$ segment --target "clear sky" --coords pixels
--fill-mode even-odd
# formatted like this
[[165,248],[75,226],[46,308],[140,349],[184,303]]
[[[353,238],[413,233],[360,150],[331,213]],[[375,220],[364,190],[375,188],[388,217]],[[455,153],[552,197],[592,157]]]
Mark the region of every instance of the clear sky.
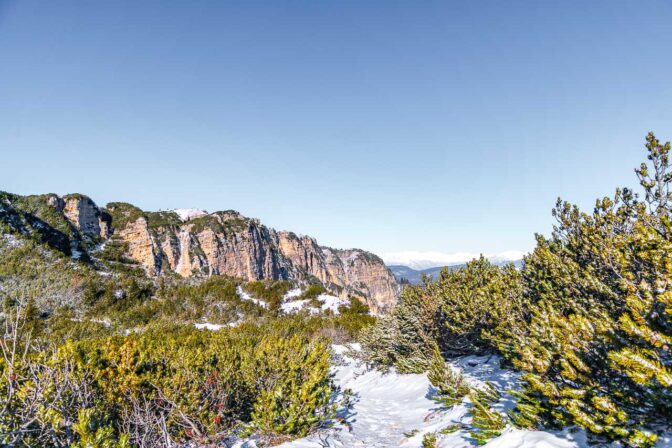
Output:
[[148,210],[185,207],[236,209],[271,226],[314,236],[321,243],[338,247],[361,247],[378,253],[417,251],[490,253],[532,249],[534,232],[548,233],[553,222],[549,212],[558,196],[591,209],[595,197],[611,193],[616,186],[635,184],[633,169],[642,159],[644,135],[652,129],[664,140],[672,139],[672,1],[448,1],[436,2],[300,1],[0,1],[0,189],[22,194],[83,192],[102,205],[110,201],[128,201]]

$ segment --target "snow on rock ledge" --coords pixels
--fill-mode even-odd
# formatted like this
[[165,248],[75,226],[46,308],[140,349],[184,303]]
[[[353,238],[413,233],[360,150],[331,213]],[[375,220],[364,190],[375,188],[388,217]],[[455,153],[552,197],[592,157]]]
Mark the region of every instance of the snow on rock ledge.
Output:
[[206,210],[191,208],[186,208],[182,209],[173,209],[172,211],[178,215],[182,221],[188,221],[195,218],[202,216],[208,215],[208,212]]

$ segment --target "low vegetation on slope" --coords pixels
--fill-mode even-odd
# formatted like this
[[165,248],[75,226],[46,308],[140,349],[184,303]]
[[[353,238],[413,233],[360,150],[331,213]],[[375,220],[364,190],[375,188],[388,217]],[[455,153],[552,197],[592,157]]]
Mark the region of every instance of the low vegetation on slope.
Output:
[[[4,331],[0,348],[0,446],[31,447],[160,447],[190,443],[206,445],[252,434],[266,444],[306,435],[332,416],[332,381],[329,371],[330,344],[354,339],[361,329],[373,322],[366,307],[357,301],[341,307],[340,313],[298,311],[286,315],[278,305],[292,284],[288,282],[246,282],[231,278],[183,279],[177,276],[150,278],[122,257],[102,257],[113,252],[107,246],[96,252],[96,263],[78,261],[31,235],[9,228],[0,235],[0,322]],[[239,287],[259,294],[258,303],[241,298]],[[219,331],[198,330],[194,324],[206,322]]]
[[[49,313],[40,312],[29,295],[17,294],[23,284],[2,283],[4,332],[0,355],[0,446],[35,447],[159,447],[187,443],[206,445],[253,434],[263,443],[271,443],[306,435],[333,416],[332,381],[329,371],[330,344],[351,340],[373,320],[362,306],[341,306],[341,314],[300,312],[286,315],[241,299],[237,293],[240,281],[217,277],[198,284],[175,283],[155,285],[146,279],[116,274],[110,278],[90,276],[79,288],[80,305],[64,305]],[[221,320],[230,324],[215,331],[198,330],[192,323]]]
[[0,411],[0,442],[5,446],[85,446],[89,447],[128,446],[160,447],[187,440],[204,444],[224,441],[237,432],[259,432],[269,440],[305,435],[330,416],[332,384],[329,372],[329,352],[327,342],[301,329],[300,322],[287,320],[259,326],[251,325],[215,332],[206,332],[187,327],[157,326],[129,336],[96,336],[26,351],[27,335],[12,333],[5,338],[5,349],[11,354],[2,361],[2,407]]
[[[473,353],[500,353],[508,364],[522,371],[524,384],[516,409],[510,416],[514,425],[528,428],[576,425],[586,428],[598,439],[618,439],[631,446],[653,446],[657,432],[669,431],[672,420],[672,250],[672,170],[669,159],[670,143],[662,144],[651,134],[647,138],[648,162],[635,171],[645,194],[641,198],[629,189],[618,190],[612,198],[599,199],[592,214],[581,212],[578,208],[560,200],[553,212],[557,222],[550,238],[537,236],[537,248],[526,257],[520,273],[511,266],[500,269],[481,258],[454,272],[443,271],[437,280],[406,288],[396,309],[362,334],[365,360],[375,365],[404,372],[422,372],[432,365],[432,353],[441,352],[445,357]],[[502,423],[483,406],[480,410],[485,434]],[[435,371],[432,376],[446,380],[438,386],[456,395],[458,377],[448,379]]]

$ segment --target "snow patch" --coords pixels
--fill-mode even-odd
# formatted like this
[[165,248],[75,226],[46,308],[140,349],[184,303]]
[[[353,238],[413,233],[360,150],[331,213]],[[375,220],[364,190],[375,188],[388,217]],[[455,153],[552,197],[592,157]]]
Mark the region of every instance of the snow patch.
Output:
[[297,312],[304,308],[309,302],[309,300],[294,300],[296,301],[284,302],[281,305],[281,310],[285,313],[290,313]]
[[182,221],[188,221],[195,218],[202,216],[208,215],[207,211],[202,209],[188,208],[184,208],[182,209],[172,209],[171,211],[175,213],[179,216]]
[[230,322],[226,324],[216,324],[205,321],[200,323],[194,323],[194,327],[198,329],[203,329],[212,331],[216,331],[220,330],[224,328],[231,328],[235,327],[239,325],[243,322],[245,317],[242,313],[238,313],[238,317],[236,321]]
[[205,323],[194,323],[195,328],[200,329],[206,329],[212,331],[217,331],[222,329],[223,328],[227,327],[227,325],[204,322]]
[[339,314],[338,308],[342,305],[346,305],[350,302],[346,300],[329,294],[319,294],[316,298],[321,304],[319,308],[309,306],[310,300],[304,299],[296,300],[297,297],[300,297],[303,292],[300,288],[295,288],[286,293],[281,304],[281,310],[286,313],[298,312],[306,308],[312,315],[321,311],[331,310],[335,314]]
[[260,306],[267,309],[269,305],[265,302],[261,300],[254,298],[249,294],[244,291],[240,285],[238,285],[236,291],[237,289],[237,293],[242,300],[251,301]]
[[295,298],[299,296],[304,292],[301,288],[295,288],[290,290],[283,296],[283,301],[291,301],[292,298]]
[[7,241],[10,247],[19,247],[21,244],[21,240],[15,236],[11,234],[3,234],[4,239]]
[[349,302],[346,300],[332,295],[326,294],[321,294],[316,298],[320,301],[323,302],[321,308],[322,311],[331,310],[335,314],[339,314],[338,308],[343,305],[347,305]]
[[[489,448],[563,448],[588,447],[584,431],[581,431],[574,435],[566,431],[559,433],[554,433],[539,431],[528,431],[509,428],[500,436],[488,442],[485,446]],[[442,447],[448,446],[443,443]]]
[[111,323],[110,320],[106,319],[90,319],[90,321],[95,323],[102,324],[105,328],[109,328],[111,327]]

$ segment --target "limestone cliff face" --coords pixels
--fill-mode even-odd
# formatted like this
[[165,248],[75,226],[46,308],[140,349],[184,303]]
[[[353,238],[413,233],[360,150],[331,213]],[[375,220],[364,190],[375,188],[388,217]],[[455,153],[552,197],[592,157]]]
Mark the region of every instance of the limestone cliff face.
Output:
[[391,273],[380,258],[372,254],[359,249],[340,250],[319,246],[315,239],[305,236],[300,237],[290,232],[278,232],[278,246],[281,253],[296,267],[308,275],[316,278],[328,288],[346,297],[351,295],[366,299],[367,303],[376,314],[387,310],[396,302],[398,293],[398,286]]
[[291,261],[293,266],[314,277],[324,284],[328,284],[332,283],[343,287],[339,279],[343,277],[343,272],[339,268],[338,264],[332,266],[328,266],[322,249],[313,238],[306,236],[298,236],[290,232],[277,232],[277,239],[278,248],[282,255]]
[[355,249],[343,250],[325,249],[331,259],[341,261],[343,266],[345,282],[350,287],[360,292],[365,297],[369,298],[369,305],[377,312],[381,312],[390,308],[396,303],[398,288],[396,281],[391,281],[389,277],[391,273],[380,258],[370,253]]
[[276,247],[274,231],[263,226],[256,220],[248,219],[235,212],[228,211],[215,213],[174,224],[153,228],[152,232],[168,269],[186,277],[194,275],[227,275],[251,280],[266,279],[291,279],[292,265],[281,257]]
[[45,203],[60,212],[61,218],[74,233],[70,241],[72,254],[82,254],[87,260],[90,251],[108,245],[121,247],[127,258],[139,264],[149,276],[159,276],[173,272],[184,277],[203,277],[222,274],[247,280],[278,279],[293,280],[303,284],[318,281],[333,293],[343,297],[354,296],[366,301],[374,313],[382,312],[397,301],[398,286],[394,277],[379,257],[359,249],[337,250],[320,246],[315,239],[288,232],[278,232],[261,224],[258,220],[245,217],[234,211],[207,213],[146,212],[128,203],[110,203],[102,210],[87,196],[75,194],[62,197],[51,195],[45,196]]
[[288,279],[306,283],[316,280],[325,285],[330,291],[343,297],[354,296],[364,299],[374,312],[380,313],[392,306],[397,301],[398,287],[396,281],[381,259],[372,254],[357,249],[339,250],[322,247],[312,237],[298,236],[290,232],[278,232],[263,225],[257,220],[247,218],[234,211],[226,211],[184,220],[174,217],[155,226],[151,225],[152,217],[126,224],[123,229],[115,230],[115,234],[128,243],[130,257],[142,264],[149,275],[161,275],[167,269],[184,277],[216,275],[226,275],[250,280],[271,279]]
[[83,234],[92,237],[108,238],[109,234],[109,222],[94,202],[89,197],[81,195],[70,195],[66,196],[61,199],[54,195],[49,198],[51,204],[61,208],[65,216],[72,224],[77,229]]
[[160,264],[159,266],[154,240],[148,228],[147,221],[143,216],[136,220],[129,222],[125,227],[115,230],[115,235],[127,243],[127,248],[128,256],[143,265],[148,275],[153,276],[159,274]]

